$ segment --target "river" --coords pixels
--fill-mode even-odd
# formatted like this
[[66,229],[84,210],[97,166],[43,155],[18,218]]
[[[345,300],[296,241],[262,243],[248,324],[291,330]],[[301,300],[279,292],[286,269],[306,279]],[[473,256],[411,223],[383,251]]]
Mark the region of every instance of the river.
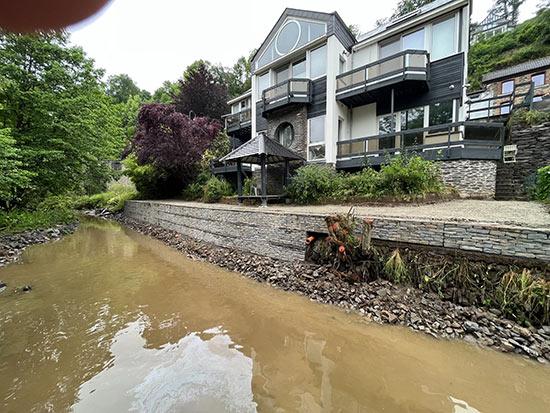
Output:
[[[97,412],[295,412],[550,412],[550,368],[522,358],[481,349],[459,342],[439,340],[398,327],[380,326],[367,322],[359,316],[313,302],[295,294],[283,292],[205,263],[193,261],[157,241],[108,221],[86,220],[75,233],[58,242],[28,248],[19,263],[0,269],[0,278],[10,286],[0,294],[0,412],[56,411]],[[33,291],[25,293],[14,292],[14,287],[31,283]]]

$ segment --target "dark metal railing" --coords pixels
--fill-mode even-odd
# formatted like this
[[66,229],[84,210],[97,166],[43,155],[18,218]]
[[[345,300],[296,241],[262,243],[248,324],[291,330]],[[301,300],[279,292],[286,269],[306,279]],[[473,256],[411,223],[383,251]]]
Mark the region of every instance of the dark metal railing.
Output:
[[[493,117],[505,116],[509,116],[513,110],[522,107],[532,108],[533,99],[536,98],[534,82],[530,81],[519,83],[514,85],[514,90],[508,94],[503,94],[491,97],[485,98],[470,99],[468,103],[467,118],[475,120],[485,119],[489,119]],[[502,113],[504,107],[508,110]],[[471,108],[476,104],[478,107]]]
[[224,115],[225,121],[226,129],[238,129],[244,125],[246,125],[251,122],[251,110],[252,109],[248,108],[232,114]]
[[[428,127],[411,129],[389,133],[356,138],[337,142],[337,158],[351,158],[381,155],[393,155],[397,153],[420,152],[431,150],[443,150],[443,157],[448,157],[453,146],[465,146],[503,147],[505,132],[504,124],[499,122],[479,122],[463,121]],[[478,139],[463,139],[467,128],[480,129],[489,133],[480,135]],[[369,142],[378,142],[377,149],[369,150]],[[440,140],[438,142],[424,143],[428,139]]]
[[290,103],[294,98],[303,99],[307,101],[311,100],[311,80],[307,79],[289,79],[264,90],[262,94],[262,100],[264,109],[273,103],[286,101]]
[[429,76],[429,53],[424,50],[406,50],[344,73],[337,76],[337,94],[345,92],[355,88],[368,85],[385,79],[404,74],[408,71],[420,72],[425,74],[427,81]]

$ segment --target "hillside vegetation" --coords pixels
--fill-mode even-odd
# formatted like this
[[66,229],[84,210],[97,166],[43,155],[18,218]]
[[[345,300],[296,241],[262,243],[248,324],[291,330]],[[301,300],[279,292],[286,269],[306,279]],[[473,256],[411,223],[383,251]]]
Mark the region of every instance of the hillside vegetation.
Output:
[[520,24],[513,30],[476,43],[471,47],[469,57],[469,81],[471,85],[470,90],[480,89],[482,76],[489,72],[538,58],[550,55],[550,8],[544,8],[535,17]]

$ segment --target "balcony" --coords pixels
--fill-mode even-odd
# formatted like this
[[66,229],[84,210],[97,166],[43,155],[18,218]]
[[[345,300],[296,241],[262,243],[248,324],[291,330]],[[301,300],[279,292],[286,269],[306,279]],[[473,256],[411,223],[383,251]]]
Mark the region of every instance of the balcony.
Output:
[[404,130],[391,133],[356,138],[337,142],[337,168],[341,169],[352,168],[360,168],[367,165],[376,166],[387,162],[388,157],[405,153],[414,153],[426,159],[431,160],[482,159],[487,160],[501,160],[505,129],[503,123],[493,122],[476,122],[466,121],[415,129]]
[[262,94],[262,116],[274,110],[292,105],[300,104],[302,105],[311,103],[311,81],[308,79],[290,79],[264,90]]
[[248,108],[236,113],[224,115],[225,122],[225,126],[228,133],[238,132],[244,129],[251,129],[251,115],[252,113],[250,108]]
[[349,107],[353,107],[367,104],[377,101],[382,94],[388,93],[390,89],[399,86],[398,93],[414,93],[428,89],[430,61],[428,52],[421,50],[406,50],[404,51],[350,71],[337,76],[337,83],[336,98]]

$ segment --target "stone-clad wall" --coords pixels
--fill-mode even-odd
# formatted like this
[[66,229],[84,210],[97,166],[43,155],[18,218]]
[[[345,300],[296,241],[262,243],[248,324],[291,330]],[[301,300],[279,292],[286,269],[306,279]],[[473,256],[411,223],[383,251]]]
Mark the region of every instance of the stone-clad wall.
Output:
[[528,195],[526,192],[526,184],[533,176],[539,168],[550,164],[550,123],[546,123],[541,125],[525,128],[514,127],[510,133],[510,144],[516,144],[518,150],[515,163],[499,163],[497,171],[497,190],[496,197],[500,199],[526,199]]
[[488,160],[456,160],[454,161],[444,161],[437,163],[440,167],[442,179],[447,185],[452,186],[459,191],[460,195],[464,197],[479,198],[491,198],[495,197],[497,162]]
[[[212,206],[200,204],[171,204],[167,202],[141,201],[131,201],[126,204],[125,215],[132,219],[162,226],[201,241],[285,260],[299,260],[304,258],[304,239],[307,231],[327,232],[323,214],[285,213],[252,208],[225,206]],[[550,230],[500,225],[463,222],[451,222],[383,217],[375,217],[373,238],[383,240],[433,246],[507,256],[538,259],[550,263]]]

